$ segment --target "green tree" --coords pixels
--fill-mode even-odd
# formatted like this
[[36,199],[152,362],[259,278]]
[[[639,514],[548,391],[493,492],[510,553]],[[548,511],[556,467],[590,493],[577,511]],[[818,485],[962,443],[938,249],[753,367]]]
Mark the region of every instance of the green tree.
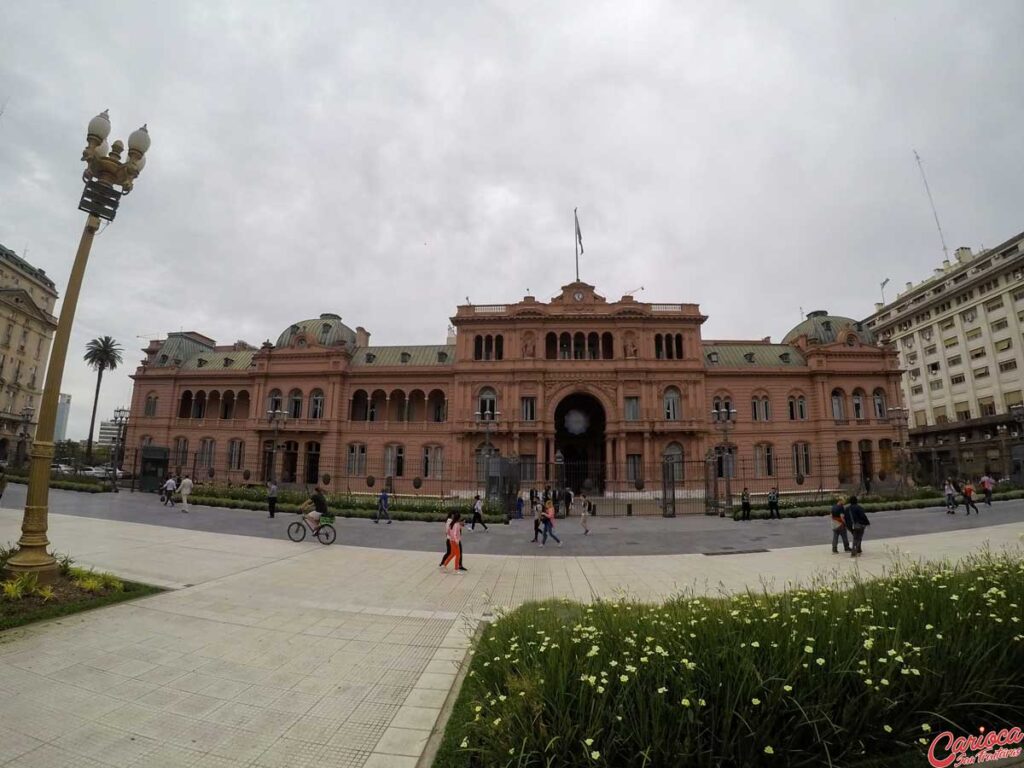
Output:
[[116,369],[118,364],[122,363],[122,347],[111,337],[105,336],[88,342],[84,359],[97,373],[97,382],[86,448],[86,462],[92,464],[93,434],[101,384],[104,371]]

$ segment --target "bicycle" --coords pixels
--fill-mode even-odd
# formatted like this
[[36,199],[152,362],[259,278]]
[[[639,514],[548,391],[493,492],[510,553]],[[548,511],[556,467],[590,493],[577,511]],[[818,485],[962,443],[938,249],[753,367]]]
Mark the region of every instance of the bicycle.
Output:
[[336,531],[332,524],[334,520],[334,515],[322,515],[319,525],[315,527],[310,524],[304,514],[300,520],[290,523],[287,529],[288,537],[294,542],[300,542],[304,540],[308,528],[322,545],[331,545],[336,539]]

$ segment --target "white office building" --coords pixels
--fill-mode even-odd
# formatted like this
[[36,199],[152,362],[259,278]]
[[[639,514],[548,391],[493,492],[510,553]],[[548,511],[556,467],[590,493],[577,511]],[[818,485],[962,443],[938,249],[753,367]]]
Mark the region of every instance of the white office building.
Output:
[[56,418],[54,433],[54,442],[60,442],[67,439],[67,428],[71,405],[71,394],[60,393],[59,395]]

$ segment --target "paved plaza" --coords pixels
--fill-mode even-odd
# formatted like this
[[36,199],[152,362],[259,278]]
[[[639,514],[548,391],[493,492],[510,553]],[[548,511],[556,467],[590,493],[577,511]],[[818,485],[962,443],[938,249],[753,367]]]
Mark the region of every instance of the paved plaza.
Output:
[[[205,509],[189,515],[167,511],[173,525],[145,524],[82,514],[52,514],[50,534],[55,550],[71,552],[80,563],[171,588],[163,594],[0,634],[0,765],[24,768],[139,766],[410,768],[421,764],[480,619],[528,600],[562,596],[585,601],[625,594],[646,599],[664,598],[688,587],[699,593],[720,593],[807,580],[823,572],[881,574],[894,556],[956,559],[987,545],[996,549],[1024,545],[1024,508],[1006,502],[969,520],[932,511],[917,529],[933,533],[877,539],[870,535],[898,522],[876,514],[860,561],[831,553],[823,534],[817,546],[780,548],[772,542],[759,554],[587,555],[577,548],[578,533],[560,551],[524,547],[523,554],[483,555],[478,541],[520,540],[529,523],[492,527],[492,533],[467,534],[469,574],[440,573],[437,552],[364,546],[293,544],[279,535],[243,535],[202,530],[204,517],[239,513]],[[804,521],[741,524],[706,519],[678,521],[679,531],[700,530],[703,524],[732,526],[734,546],[746,549],[744,529],[780,527],[787,541]],[[629,540],[645,527],[674,521],[598,520],[598,525],[619,526],[616,536]],[[1,509],[0,542],[17,539],[21,510]],[[424,530],[423,536],[440,540],[439,526],[397,522],[389,532]],[[367,521],[351,521],[365,538],[386,534]],[[133,502],[100,497],[112,510]]]

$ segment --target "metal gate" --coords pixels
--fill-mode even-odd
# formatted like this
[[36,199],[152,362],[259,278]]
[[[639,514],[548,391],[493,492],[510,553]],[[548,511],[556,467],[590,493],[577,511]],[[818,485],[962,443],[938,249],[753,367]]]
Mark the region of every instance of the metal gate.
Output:
[[662,517],[676,517],[676,508],[675,487],[678,471],[676,457],[667,457],[663,460],[662,467]]

